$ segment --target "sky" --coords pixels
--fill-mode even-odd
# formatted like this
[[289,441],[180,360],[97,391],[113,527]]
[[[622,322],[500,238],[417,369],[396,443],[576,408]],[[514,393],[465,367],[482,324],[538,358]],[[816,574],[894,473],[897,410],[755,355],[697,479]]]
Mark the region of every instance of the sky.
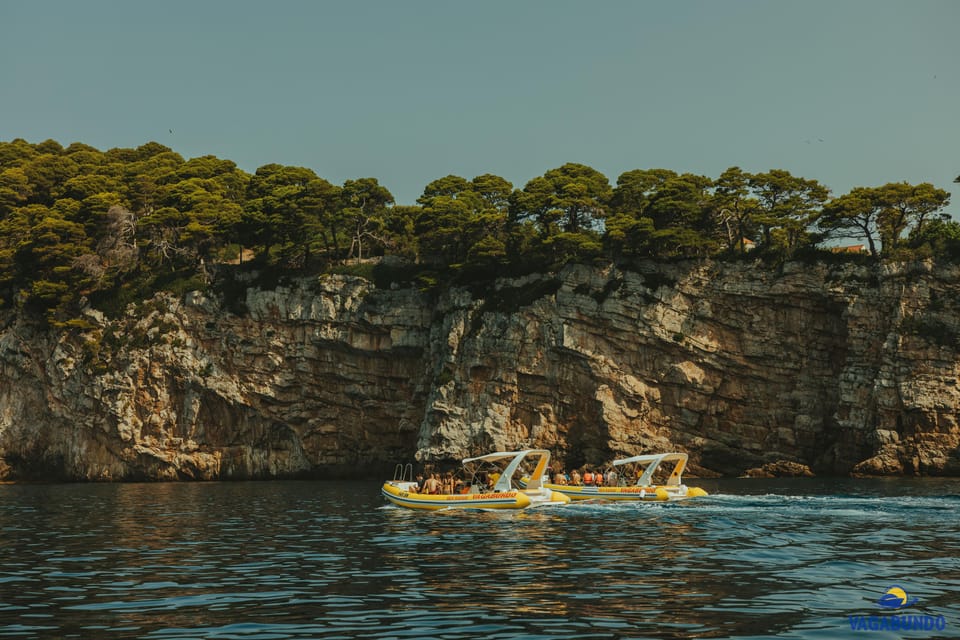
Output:
[[332,183],[373,176],[402,204],[413,204],[431,181],[450,174],[471,178],[488,172],[504,177],[520,189],[529,180],[570,161],[589,165],[615,182],[621,173],[635,169],[662,168],[716,177],[733,165],[751,173],[779,169],[825,184],[836,197],[858,186],[929,182],[952,193],[951,215],[960,215],[960,95],[960,2],[954,0],[654,1],[626,0],[348,0],[180,0],[148,1],[0,0],[0,140],[82,142],[103,150],[158,141],[187,158],[210,155],[232,160],[249,173],[268,163],[308,167]]

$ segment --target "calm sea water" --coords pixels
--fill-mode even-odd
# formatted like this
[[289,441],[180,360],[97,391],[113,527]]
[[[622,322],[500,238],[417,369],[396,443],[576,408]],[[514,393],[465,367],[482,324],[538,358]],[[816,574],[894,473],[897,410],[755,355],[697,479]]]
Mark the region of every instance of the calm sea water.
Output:
[[[412,512],[384,505],[377,482],[297,482],[0,486],[0,638],[280,639],[287,638],[644,638],[731,637],[739,638],[960,637],[960,480],[872,481],[867,480],[697,481],[715,496],[687,503],[576,505],[519,512]],[[851,631],[850,616],[887,615],[876,603],[891,585],[900,585],[917,603],[897,613],[942,616],[946,629],[901,633]]]

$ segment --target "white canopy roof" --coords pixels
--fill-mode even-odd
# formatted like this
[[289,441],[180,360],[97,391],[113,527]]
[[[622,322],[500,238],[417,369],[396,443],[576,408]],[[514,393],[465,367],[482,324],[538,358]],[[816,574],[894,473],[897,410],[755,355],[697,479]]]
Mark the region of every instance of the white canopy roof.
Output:
[[544,449],[529,449],[517,451],[495,452],[476,457],[464,459],[462,464],[467,465],[474,462],[493,462],[506,459],[512,459],[501,473],[494,486],[494,491],[509,491],[512,487],[512,478],[520,464],[528,457],[536,457],[540,459],[537,465],[536,470],[531,476],[527,483],[527,490],[540,488],[543,472],[549,466],[550,452]]
[[687,453],[677,452],[668,453],[639,455],[613,461],[613,465],[618,466],[633,463],[647,465],[637,481],[637,486],[650,486],[653,475],[662,462],[676,462],[666,485],[680,485],[682,473],[685,468],[688,457]]

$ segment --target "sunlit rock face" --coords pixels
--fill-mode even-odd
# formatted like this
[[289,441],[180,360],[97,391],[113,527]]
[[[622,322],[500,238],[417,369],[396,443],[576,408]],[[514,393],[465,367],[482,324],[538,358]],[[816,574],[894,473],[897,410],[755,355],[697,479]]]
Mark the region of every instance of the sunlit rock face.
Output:
[[817,473],[960,475],[960,270],[922,264],[877,267],[791,263],[775,268],[752,263],[641,264],[630,270],[575,266],[554,275],[504,279],[481,290],[458,288],[438,293],[397,286],[378,289],[361,277],[329,276],[292,280],[271,290],[249,288],[238,306],[205,294],[155,297],[112,322],[91,309],[82,328],[67,331],[39,330],[13,314],[3,318],[0,340],[0,477],[93,480],[266,478],[301,476],[383,475],[400,461],[444,462],[497,449],[547,447],[566,467],[601,463],[633,453],[679,449],[691,453],[691,470],[703,474],[739,475],[751,469],[811,469]]

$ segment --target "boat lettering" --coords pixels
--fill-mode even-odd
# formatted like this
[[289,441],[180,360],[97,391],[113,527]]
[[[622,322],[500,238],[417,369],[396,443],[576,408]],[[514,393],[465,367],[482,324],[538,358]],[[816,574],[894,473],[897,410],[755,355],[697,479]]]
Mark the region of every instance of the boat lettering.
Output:
[[[445,501],[483,500],[488,499],[515,498],[516,492],[504,492],[502,493],[472,494],[472,495],[432,495],[426,496],[422,494],[412,494],[417,498],[441,498]],[[397,494],[399,498],[408,498],[411,496],[410,492],[400,490]]]

